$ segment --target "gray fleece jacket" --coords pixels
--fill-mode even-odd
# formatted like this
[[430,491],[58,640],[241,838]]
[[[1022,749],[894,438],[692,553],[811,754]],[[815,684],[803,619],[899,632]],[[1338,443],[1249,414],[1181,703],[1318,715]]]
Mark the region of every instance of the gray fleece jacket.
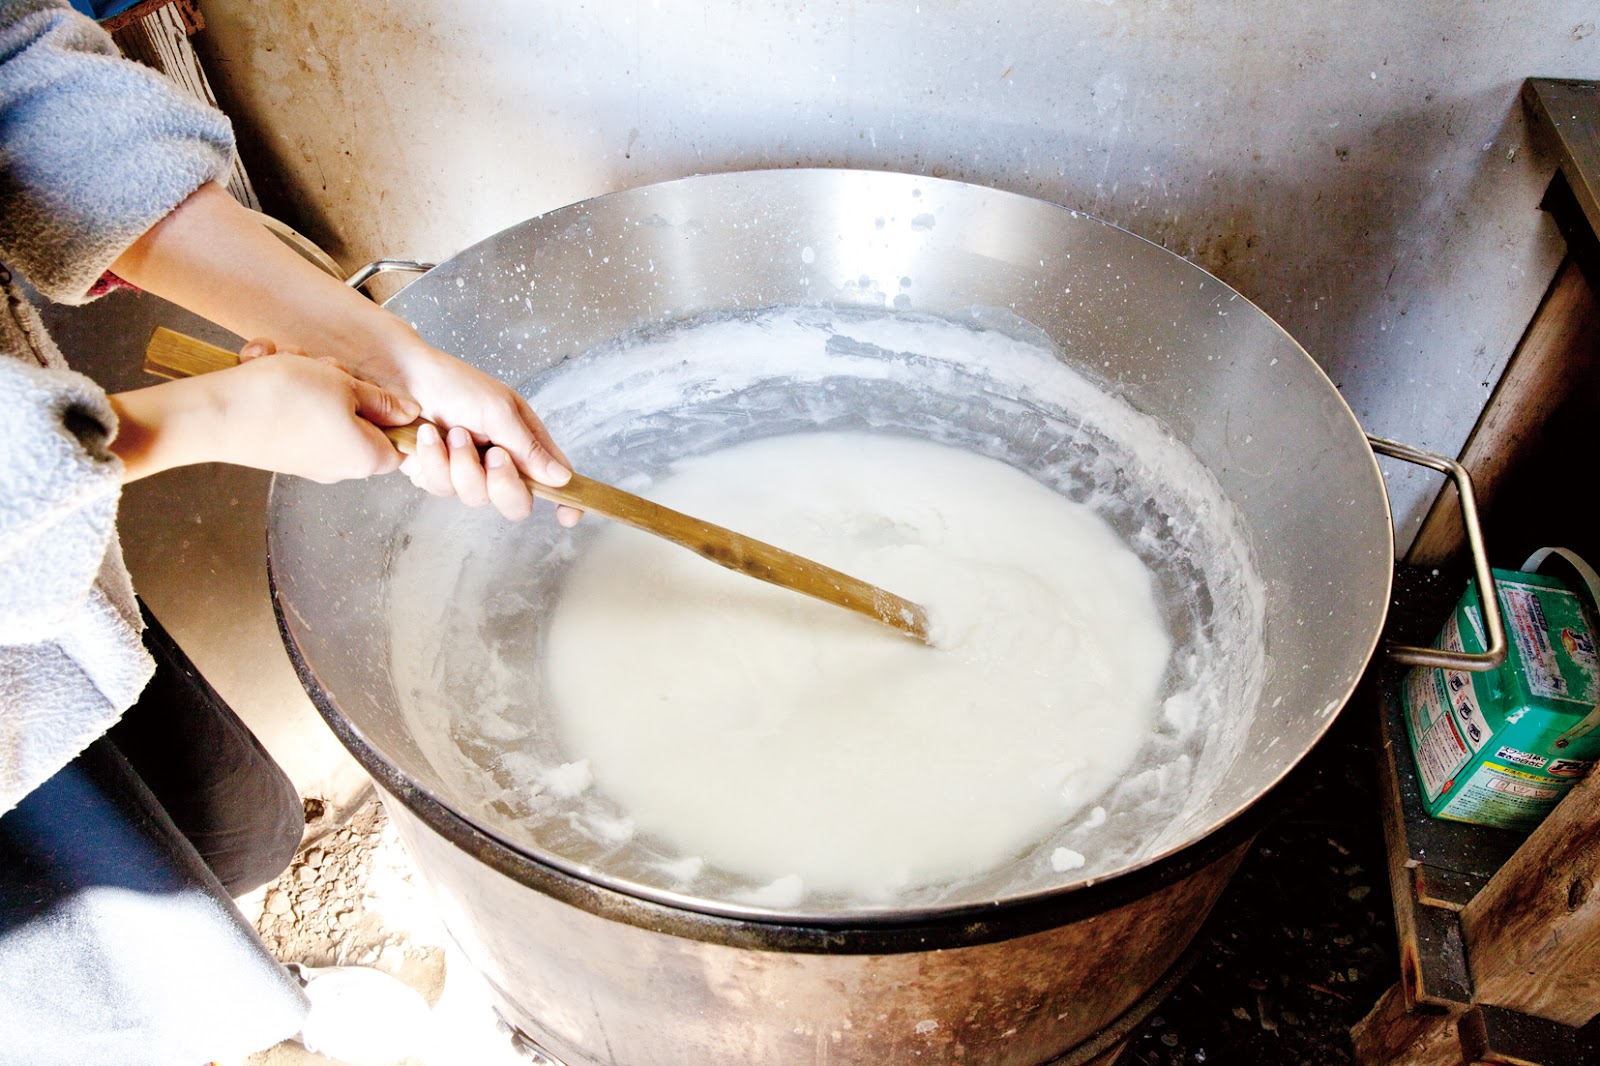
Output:
[[159,75],[122,59],[101,28],[52,0],[0,0],[0,276],[5,282],[5,305],[0,317],[0,587],[0,814],[95,740],[132,703],[152,671],[140,638],[141,623],[115,535],[121,464],[107,449],[117,423],[101,388],[69,369],[11,276],[19,273],[51,300],[79,304],[122,251],[204,182],[224,176],[232,155],[231,131],[225,116],[173,91]]
[[[114,531],[122,464],[109,450],[117,422],[102,389],[69,369],[12,277],[16,272],[53,300],[80,304],[122,251],[202,184],[225,174],[233,147],[227,119],[170,88],[160,76],[121,58],[106,33],[56,0],[0,0],[0,286],[0,560],[0,816],[55,774],[131,706],[153,668],[141,642],[141,622]],[[33,904],[38,913],[0,913],[0,1066],[158,1066],[241,1057],[298,1031],[307,1010],[306,998],[207,874],[148,857],[140,860],[150,892],[97,883]],[[96,861],[129,862],[130,851]]]

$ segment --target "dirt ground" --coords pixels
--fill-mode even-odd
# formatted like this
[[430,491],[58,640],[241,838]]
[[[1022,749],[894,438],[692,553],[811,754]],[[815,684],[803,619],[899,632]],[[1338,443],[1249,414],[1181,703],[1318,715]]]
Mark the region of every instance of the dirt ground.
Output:
[[[248,900],[246,913],[255,916],[258,932],[278,960],[315,967],[360,966],[376,968],[401,980],[421,994],[430,1007],[428,1046],[404,1060],[405,1066],[524,1066],[539,1061],[519,1053],[491,1009],[487,990],[475,972],[456,955],[380,803],[374,798],[361,805],[347,822],[304,848],[283,875]],[[311,1053],[297,1043],[287,1042],[245,1059],[239,1066],[324,1066],[341,1061]]]

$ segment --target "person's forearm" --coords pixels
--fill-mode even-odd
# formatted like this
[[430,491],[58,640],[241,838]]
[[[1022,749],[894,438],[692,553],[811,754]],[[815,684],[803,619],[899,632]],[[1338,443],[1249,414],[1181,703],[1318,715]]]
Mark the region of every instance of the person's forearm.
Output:
[[220,398],[205,380],[197,378],[167,383],[108,397],[118,419],[118,429],[110,447],[122,460],[124,484],[175,467],[218,459],[217,445],[222,417]]
[[266,351],[232,368],[110,396],[119,426],[110,448],[123,460],[125,482],[179,466],[218,461],[330,482],[388,472],[399,466],[402,458],[380,427],[403,425],[417,416],[418,407],[327,362],[289,353],[274,354],[268,341],[255,342]]
[[[482,503],[490,482],[478,450],[487,445],[500,446],[522,473],[559,487],[571,477],[569,464],[525,399],[496,378],[424,342],[410,325],[313,266],[281,242],[215,184],[203,186],[125,251],[111,267],[120,277],[246,337],[268,338],[335,361],[351,373],[399,398],[417,401],[422,415],[445,430],[460,428],[470,437],[452,453],[438,437],[420,444],[409,474],[428,491]],[[507,517],[524,517],[532,501],[521,481],[512,480],[515,491],[494,501]],[[563,523],[575,522],[579,512],[567,507],[557,511]]]
[[399,348],[417,341],[410,326],[303,259],[265,228],[218,185],[203,186],[131,246],[113,263],[112,270],[120,277],[246,337],[267,336],[317,354],[332,355],[356,371],[395,369],[392,359]]

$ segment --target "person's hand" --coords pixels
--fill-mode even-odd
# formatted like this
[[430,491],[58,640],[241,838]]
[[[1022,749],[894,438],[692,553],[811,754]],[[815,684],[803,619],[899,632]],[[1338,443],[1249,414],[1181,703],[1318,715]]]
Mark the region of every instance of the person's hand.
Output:
[[[423,417],[436,424],[419,427],[416,453],[400,467],[418,486],[439,496],[455,496],[470,507],[492,504],[509,519],[523,519],[531,513],[533,499],[518,471],[544,484],[561,487],[571,478],[570,465],[530,406],[517,392],[487,374],[419,340],[410,338],[386,364],[371,360],[362,366],[361,373],[419,401]],[[575,525],[582,512],[560,505],[556,516],[563,526]]]
[[271,341],[254,341],[245,347],[240,366],[110,397],[120,423],[111,447],[123,460],[128,480],[177,466],[216,461],[297,475],[325,483],[389,472],[399,467],[402,458],[379,427],[407,424],[419,414],[416,403],[349,374],[332,359],[312,359],[291,349],[279,353]]
[[401,466],[403,458],[380,428],[405,425],[419,416],[416,401],[393,394],[378,385],[350,374],[332,357],[311,358],[297,347],[262,338],[248,342],[240,351],[241,366],[202,378],[217,392],[225,461],[300,476],[325,484],[391,472]]
[[[424,430],[417,455],[402,467],[418,485],[439,495],[455,495],[471,506],[492,503],[510,518],[526,517],[533,501],[515,471],[555,487],[567,483],[571,468],[527,403],[506,385],[424,342],[410,325],[322,271],[282,243],[215,182],[208,182],[135,241],[111,265],[117,276],[244,336],[270,336],[316,353],[336,357],[351,374],[420,404],[423,415],[447,435],[443,440]],[[563,506],[556,512],[564,525],[576,523],[580,512]],[[469,437],[451,448],[447,436],[457,426]]]

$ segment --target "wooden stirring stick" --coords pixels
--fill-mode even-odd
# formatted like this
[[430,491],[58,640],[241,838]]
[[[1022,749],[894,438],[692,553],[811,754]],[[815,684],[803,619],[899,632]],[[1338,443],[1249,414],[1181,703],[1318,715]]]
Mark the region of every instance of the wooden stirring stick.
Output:
[[[676,543],[725,568],[866,615],[928,643],[927,612],[919,605],[843,573],[752,538],[675,511],[602,482],[574,473],[567,485],[557,488],[523,477],[524,482],[536,497],[567,505],[617,521]],[[235,353],[159,326],[154,331],[146,351],[145,372],[167,378],[187,377],[235,366],[240,361]],[[416,450],[416,430],[425,420],[419,419],[405,426],[381,428],[400,453],[411,456]]]

